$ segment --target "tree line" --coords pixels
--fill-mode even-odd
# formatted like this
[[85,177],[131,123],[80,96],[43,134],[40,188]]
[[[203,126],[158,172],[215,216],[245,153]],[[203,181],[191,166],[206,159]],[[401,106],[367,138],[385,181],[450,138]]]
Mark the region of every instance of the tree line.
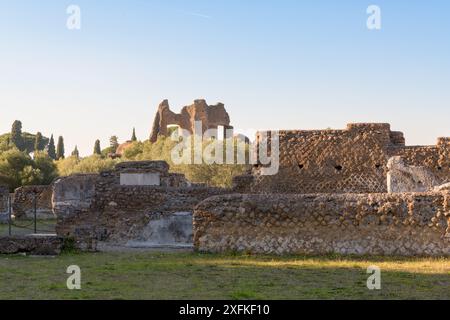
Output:
[[[100,144],[100,140],[95,140],[93,154],[91,157],[81,158],[77,145],[67,159],[63,136],[59,136],[56,142],[53,133],[49,138],[44,136],[40,131],[35,134],[23,132],[22,121],[16,120],[12,125],[10,132],[0,136],[0,184],[9,186],[11,191],[20,186],[29,185],[50,184],[54,179],[62,174],[60,168],[69,163],[74,167],[79,164],[82,164],[78,171],[93,172],[110,168],[115,164],[107,157],[116,152],[119,145],[117,136],[110,137],[110,146],[102,151]],[[137,141],[135,131],[133,128],[132,141]]]

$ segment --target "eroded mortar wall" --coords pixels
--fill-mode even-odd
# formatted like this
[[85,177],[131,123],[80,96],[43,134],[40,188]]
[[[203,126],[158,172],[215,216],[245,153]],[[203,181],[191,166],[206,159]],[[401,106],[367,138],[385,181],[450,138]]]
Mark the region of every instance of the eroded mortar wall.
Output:
[[194,245],[197,250],[209,252],[237,251],[259,253],[284,254],[325,254],[329,253],[350,254],[401,255],[450,255],[450,192],[435,193],[383,194],[322,194],[300,195],[227,195],[210,198],[199,204],[194,213]]
[[271,176],[262,176],[258,167],[253,170],[252,174],[246,177],[238,177],[235,181],[235,190],[245,193],[294,193],[298,194],[307,193],[382,193],[387,192],[387,161],[394,156],[403,156],[407,165],[428,167],[441,183],[450,181],[450,138],[440,138],[436,146],[414,147],[405,147],[405,140],[402,133],[391,131],[389,124],[362,124],[349,124],[346,130],[279,131],[280,166],[278,174]]

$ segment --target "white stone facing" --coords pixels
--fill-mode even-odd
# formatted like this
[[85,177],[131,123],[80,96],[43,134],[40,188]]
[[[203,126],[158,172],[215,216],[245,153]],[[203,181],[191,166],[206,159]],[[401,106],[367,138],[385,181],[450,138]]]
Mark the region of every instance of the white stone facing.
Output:
[[161,183],[160,178],[160,174],[158,173],[121,173],[120,176],[120,185],[127,186],[159,186]]

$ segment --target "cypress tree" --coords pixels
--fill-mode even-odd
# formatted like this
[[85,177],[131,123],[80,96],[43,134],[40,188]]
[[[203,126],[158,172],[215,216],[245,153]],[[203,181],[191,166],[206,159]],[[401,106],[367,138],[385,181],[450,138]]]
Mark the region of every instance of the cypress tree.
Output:
[[56,156],[55,145],[53,135],[52,133],[47,149],[48,149],[47,152],[50,158],[54,160],[56,160]]
[[95,142],[94,151],[94,155],[101,155],[101,153],[100,140],[96,140]]
[[112,153],[115,153],[116,152],[119,145],[118,141],[118,137],[116,136],[112,136],[110,139],[110,148]]
[[79,156],[79,152],[77,146],[74,147],[76,148],[72,151],[71,155],[77,158],[78,160]]
[[57,160],[64,159],[65,157],[65,155],[64,140],[62,136],[59,136],[58,141],[56,152],[56,158]]
[[42,150],[43,138],[42,134],[39,132],[38,131],[35,137],[34,150],[34,152],[40,151]]
[[21,121],[17,120],[13,123],[10,136],[10,142],[17,147],[20,151],[24,151],[24,141],[22,135],[22,125]]
[[137,141],[136,133],[135,132],[135,128],[133,128],[133,131],[131,141],[135,142],[136,141]]

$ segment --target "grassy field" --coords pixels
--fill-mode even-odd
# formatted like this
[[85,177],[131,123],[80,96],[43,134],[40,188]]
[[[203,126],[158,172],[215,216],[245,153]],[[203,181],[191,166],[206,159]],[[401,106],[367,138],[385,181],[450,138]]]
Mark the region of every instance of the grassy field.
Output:
[[[64,254],[55,258],[15,256],[0,256],[0,299],[450,299],[450,259],[408,258],[373,258],[332,256],[324,257],[312,257],[294,256],[286,257],[231,255],[212,255],[183,252],[171,253],[145,252],[118,253],[77,254]],[[66,268],[74,264],[80,266],[82,274],[82,289],[78,291],[68,290],[66,286],[67,275]],[[382,290],[369,291],[366,286],[367,276],[367,266],[375,265],[381,268]]]

